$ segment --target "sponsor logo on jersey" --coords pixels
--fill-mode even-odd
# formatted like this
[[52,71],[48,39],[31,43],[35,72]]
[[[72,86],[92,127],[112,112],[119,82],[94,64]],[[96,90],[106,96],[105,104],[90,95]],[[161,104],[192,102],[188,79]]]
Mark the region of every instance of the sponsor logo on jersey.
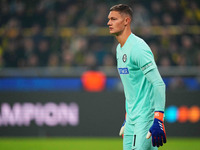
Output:
[[119,72],[119,74],[129,74],[128,68],[118,68]]
[[125,63],[127,59],[127,55],[125,53],[122,58],[123,62]]

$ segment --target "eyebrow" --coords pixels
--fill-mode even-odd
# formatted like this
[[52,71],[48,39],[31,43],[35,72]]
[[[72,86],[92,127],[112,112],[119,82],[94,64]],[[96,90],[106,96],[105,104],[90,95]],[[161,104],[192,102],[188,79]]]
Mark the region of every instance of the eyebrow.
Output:
[[111,16],[113,17],[108,17],[108,19],[109,19],[118,18],[116,17]]

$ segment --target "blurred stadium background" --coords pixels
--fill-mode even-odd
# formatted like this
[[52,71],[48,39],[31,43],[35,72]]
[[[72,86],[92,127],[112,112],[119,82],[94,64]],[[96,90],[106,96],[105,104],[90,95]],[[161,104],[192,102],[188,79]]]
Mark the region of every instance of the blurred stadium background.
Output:
[[113,5],[120,3],[130,4],[134,11],[132,28],[134,33],[143,38],[149,45],[154,53],[155,59],[167,88],[167,98],[165,114],[165,120],[168,142],[161,150],[197,150],[200,146],[200,0],[108,0],[28,0],[0,0],[0,150],[7,150],[36,150],[66,149],[72,150],[83,149],[87,150],[92,149],[98,150],[122,149],[122,139],[117,136],[124,118],[124,96],[122,86],[116,69],[115,50],[117,43],[114,37],[109,34],[107,26],[109,8]]

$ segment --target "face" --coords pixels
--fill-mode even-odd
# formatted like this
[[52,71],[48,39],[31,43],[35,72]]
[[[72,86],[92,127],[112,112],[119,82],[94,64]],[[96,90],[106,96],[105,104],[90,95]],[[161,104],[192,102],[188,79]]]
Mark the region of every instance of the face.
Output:
[[111,34],[118,35],[123,32],[128,22],[127,21],[127,17],[125,15],[121,14],[117,11],[110,11],[109,15],[108,16],[108,20],[109,20],[107,24],[109,26],[109,30]]

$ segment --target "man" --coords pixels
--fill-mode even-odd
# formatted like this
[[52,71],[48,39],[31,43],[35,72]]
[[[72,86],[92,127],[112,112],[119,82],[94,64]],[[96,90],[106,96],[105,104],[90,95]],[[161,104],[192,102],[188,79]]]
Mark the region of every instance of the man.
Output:
[[[123,144],[123,150],[157,150],[157,147],[162,146],[166,141],[166,136],[163,121],[164,112],[165,104],[165,85],[159,73],[156,65],[154,59],[153,55],[148,45],[140,38],[135,35],[131,32],[132,10],[128,5],[123,4],[119,4],[110,8],[110,12],[108,16],[109,20],[107,24],[109,28],[110,33],[114,35],[119,43],[117,47],[116,54],[118,71],[122,82],[123,83],[126,100],[126,119],[124,123],[126,127],[122,126],[120,133],[120,135],[124,133]],[[152,141],[149,139],[152,135]]]

